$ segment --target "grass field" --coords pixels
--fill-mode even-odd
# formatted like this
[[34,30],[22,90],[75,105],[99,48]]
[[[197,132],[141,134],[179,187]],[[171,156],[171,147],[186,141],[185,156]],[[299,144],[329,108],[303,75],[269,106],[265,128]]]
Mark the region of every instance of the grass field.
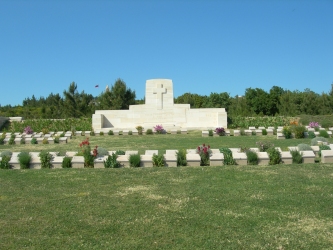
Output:
[[[175,168],[93,169],[0,170],[0,249],[333,249],[333,165],[317,163],[315,164],[260,166],[183,167]],[[139,150],[141,154],[146,149],[158,149],[162,151],[166,149],[193,148],[202,143],[211,144],[212,148],[245,146],[255,148],[255,142],[261,140],[269,140],[279,147],[295,146],[300,143],[309,143],[309,139],[278,140],[268,136],[216,137],[202,138],[198,132],[193,132],[187,135],[118,136],[91,137],[92,145],[102,146],[111,150],[122,149]],[[67,145],[2,145],[0,150],[20,151],[28,147],[30,151],[37,151],[43,148],[52,151],[67,150],[74,151],[79,149],[78,143],[85,137],[72,139]]]

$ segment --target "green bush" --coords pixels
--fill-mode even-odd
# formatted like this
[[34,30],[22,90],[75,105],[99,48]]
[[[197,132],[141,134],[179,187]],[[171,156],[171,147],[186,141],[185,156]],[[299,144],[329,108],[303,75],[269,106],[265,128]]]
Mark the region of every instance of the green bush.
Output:
[[0,169],[10,169],[10,165],[9,162],[11,158],[11,156],[5,155],[3,156],[2,157],[2,158],[0,162]]
[[298,146],[297,146],[299,151],[312,151],[312,150],[311,146],[307,144],[301,143],[302,144],[298,144]]
[[37,139],[36,138],[32,138],[31,143],[32,144],[37,144]]
[[72,161],[71,163],[72,158],[70,157],[65,156],[63,159],[62,164],[62,168],[71,168],[72,166]]
[[4,143],[4,139],[6,138],[2,137],[0,139],[0,145],[3,145]]
[[306,129],[305,126],[297,125],[299,126],[293,126],[293,131],[295,134],[295,138],[298,139],[304,138],[305,136]]
[[109,130],[108,135],[114,135],[113,131],[111,130]]
[[262,135],[267,135],[267,130],[266,129],[262,129]]
[[125,151],[121,150],[117,150],[115,153],[115,154],[120,155],[125,155]]
[[254,130],[253,129],[251,134],[253,135],[256,135],[256,131]]
[[22,138],[21,137],[20,144],[25,144],[25,140],[26,139]]
[[176,153],[177,161],[177,166],[186,166],[187,164],[186,155],[186,151],[185,149],[181,149]]
[[132,135],[133,134],[131,130],[128,132],[128,135]]
[[320,137],[329,138],[328,132],[325,130],[319,130],[319,135]]
[[313,131],[309,131],[308,134],[308,138],[312,139],[316,137],[315,133]]
[[91,131],[90,134],[90,136],[95,136],[95,132],[93,131]]
[[18,158],[21,169],[29,169],[29,167],[31,159],[31,155],[27,152],[23,151],[24,152],[19,153]]
[[211,136],[213,136],[213,130],[211,129],[208,130],[208,135]]
[[259,161],[257,153],[251,150],[247,150],[246,153],[247,157],[247,161],[248,165],[258,165],[258,161]]
[[318,145],[318,141],[327,142],[329,141],[325,138],[323,137],[316,137],[312,139],[311,142],[311,146],[315,146]]
[[259,150],[259,152],[267,152],[267,151],[270,147],[274,147],[274,144],[270,143],[272,142],[266,141],[259,141],[257,142],[256,143],[256,144]]
[[331,150],[330,146],[326,145],[320,145],[319,148],[319,154],[318,152],[319,156],[320,158],[321,156],[321,151],[324,150]]
[[139,154],[133,154],[129,156],[129,161],[130,167],[140,167],[141,158]]
[[224,158],[224,165],[236,165],[236,163],[234,159],[233,160],[232,151],[228,148],[221,148],[219,149],[222,154],[223,152]]
[[153,154],[152,158],[153,166],[158,167],[163,167],[165,166],[164,159],[163,155],[161,155]]
[[146,135],[153,135],[153,133],[152,129],[147,129],[146,131]]
[[49,152],[43,151],[39,153],[39,155],[41,163],[41,168],[51,168],[52,166],[51,162],[53,158],[53,157]]
[[98,147],[97,153],[98,151],[97,157],[101,157],[109,155],[109,154],[108,150],[102,147]]
[[117,161],[117,156],[119,156],[115,153],[112,153],[112,155],[109,155],[107,159],[106,160],[105,162],[104,160],[104,167],[107,168],[120,168],[121,166],[120,162]]
[[49,144],[48,139],[46,138],[44,138],[42,142],[44,144]]
[[14,144],[15,136],[16,135],[12,134],[8,142],[9,145],[13,145]]
[[137,126],[136,128],[138,132],[138,135],[142,135],[143,133],[143,129],[145,129],[141,126]]
[[278,164],[281,162],[281,155],[280,151],[273,147],[270,147],[267,151],[267,152],[269,156],[269,165],[273,165]]
[[292,132],[290,128],[291,127],[285,126],[282,131],[282,133],[285,137],[285,139],[289,139],[292,138]]
[[105,135],[104,134],[103,130],[102,132],[101,130],[99,134],[101,135],[99,136],[101,136]]
[[61,137],[57,136],[54,138],[54,143],[59,143],[59,138]]
[[240,129],[240,134],[241,136],[245,136],[246,134],[244,129],[242,129],[244,128]]
[[296,150],[291,150],[290,152],[292,156],[292,163],[295,164],[301,164],[303,162],[302,153],[300,151]]

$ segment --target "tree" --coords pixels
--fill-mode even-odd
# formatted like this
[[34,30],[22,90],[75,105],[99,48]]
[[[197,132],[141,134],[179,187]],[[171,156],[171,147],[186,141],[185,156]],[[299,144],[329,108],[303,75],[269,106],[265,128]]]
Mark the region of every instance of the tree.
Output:
[[252,114],[256,114],[259,115],[259,114],[263,115],[267,115],[268,113],[268,108],[267,104],[269,99],[269,97],[268,93],[263,90],[259,88],[254,89],[250,88],[247,88],[245,92],[245,97],[247,105]]
[[269,96],[268,101],[269,99],[268,105],[268,109],[267,111],[268,115],[272,115],[273,116],[279,113],[280,99],[280,98],[285,92],[282,88],[277,86],[273,86],[270,90],[269,92]]

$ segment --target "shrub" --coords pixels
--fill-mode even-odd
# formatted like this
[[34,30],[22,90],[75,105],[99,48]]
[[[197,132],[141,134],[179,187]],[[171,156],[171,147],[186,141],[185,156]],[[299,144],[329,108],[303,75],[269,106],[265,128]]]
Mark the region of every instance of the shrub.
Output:
[[113,131],[111,130],[109,130],[108,135],[114,135]]
[[186,151],[185,149],[181,149],[176,153],[177,161],[177,166],[186,166],[187,164],[186,155]]
[[223,152],[224,158],[224,165],[236,165],[236,163],[234,159],[233,160],[232,151],[228,148],[221,148],[219,149],[222,154]]
[[91,131],[90,134],[90,136],[95,136],[95,132],[93,131]]
[[301,143],[302,144],[298,144],[298,146],[297,146],[299,151],[312,151],[312,149],[310,145]]
[[321,122],[321,127],[325,128],[329,128],[333,123],[328,119],[323,119]]
[[63,158],[62,164],[62,168],[71,168],[72,166],[71,158],[66,156]]
[[305,137],[306,128],[304,126],[300,126],[300,125],[298,126],[293,126],[293,132],[295,133],[295,137],[296,139],[300,139]]
[[49,144],[48,139],[46,138],[44,138],[42,142],[44,144]]
[[15,136],[16,135],[12,134],[8,142],[9,145],[13,145],[14,144]]
[[225,130],[223,127],[219,127],[215,129],[215,133],[219,135],[220,136],[225,136],[226,135]]
[[143,133],[144,128],[141,126],[137,126],[136,128],[138,132],[139,135],[142,135]]
[[204,166],[208,166],[209,164],[209,160],[212,153],[212,152],[209,145],[205,146],[207,145],[204,144],[199,146],[196,149],[196,153],[198,153],[199,154],[201,159],[201,164],[199,165]]
[[54,138],[54,143],[59,143],[59,138],[61,137],[57,136]]
[[31,143],[32,144],[37,144],[37,139],[36,138],[32,138]]
[[128,133],[128,135],[132,135],[132,131],[130,130]]
[[211,136],[213,136],[213,130],[211,129],[208,130],[208,135]]
[[4,139],[6,138],[2,137],[0,139],[0,145],[3,145],[4,143]]
[[26,139],[22,138],[21,137],[20,144],[25,144],[25,140]]
[[281,162],[281,155],[280,151],[274,148],[275,147],[270,147],[267,151],[267,152],[269,156],[269,165],[273,165],[278,164]]
[[9,162],[11,158],[10,156],[3,156],[0,162],[0,169],[10,169],[10,165]]
[[314,121],[310,122],[308,126],[311,128],[319,128],[319,123],[317,122],[312,122]]
[[129,161],[130,167],[140,167],[141,158],[139,154],[133,154],[129,156]]
[[313,131],[309,131],[308,134],[308,138],[310,138],[311,139],[316,137],[315,133]]
[[93,168],[94,166],[94,159],[97,155],[97,145],[95,148],[93,152],[93,156],[91,153],[91,149],[89,141],[89,138],[87,138],[79,144],[80,148],[82,148],[81,153],[83,155],[84,159],[84,167],[87,168]]
[[300,151],[296,150],[291,150],[290,152],[292,156],[292,163],[295,164],[301,164],[303,162],[302,153]]
[[19,153],[18,158],[21,169],[28,169],[30,164],[31,159],[31,155],[27,152],[23,151],[24,152]]
[[285,137],[285,139],[290,139],[292,136],[292,132],[290,128],[291,127],[286,126],[284,127],[283,128],[282,133]]
[[326,138],[322,137],[316,137],[312,139],[311,142],[311,146],[315,146],[318,145],[318,141],[327,142],[328,142]]
[[2,157],[7,156],[11,157],[12,156],[12,152],[10,151],[4,151],[2,152],[1,152],[0,156]]
[[152,158],[153,166],[157,167],[161,167],[165,166],[164,159],[163,155],[161,155],[153,154]]
[[245,136],[246,134],[244,129],[242,129],[244,128],[240,129],[240,134],[241,136]]
[[320,137],[329,138],[328,132],[325,130],[319,130],[319,135]]
[[25,127],[23,132],[27,134],[33,134],[33,131],[31,127],[30,126],[26,126],[28,127]]
[[162,125],[156,125],[154,128],[154,132],[157,134],[165,134],[166,132],[163,127]]
[[101,135],[99,136],[101,136],[105,135],[104,134],[103,130],[102,132],[101,130],[99,134]]
[[260,152],[267,152],[267,151],[270,147],[274,147],[274,144],[270,143],[272,142],[266,141],[259,141],[255,143],[257,144],[255,145],[257,145]]
[[43,135],[48,134],[49,130],[47,128],[43,128],[42,131],[42,133],[45,134]]
[[51,162],[53,158],[53,157],[49,152],[43,151],[39,153],[39,155],[41,163],[41,168],[51,168],[52,166]]
[[117,161],[117,156],[119,156],[115,153],[112,153],[112,155],[109,155],[107,159],[106,160],[105,162],[104,160],[104,167],[107,168],[119,168],[121,166],[120,162]]
[[120,155],[125,155],[125,151],[119,150],[118,149],[115,153],[115,154]]
[[96,147],[95,149],[97,150],[97,155],[95,156],[100,157],[101,157],[109,155],[108,150],[102,147],[98,147],[98,151]]
[[153,133],[152,129],[147,129],[146,131],[146,135],[152,135]]
[[324,150],[331,150],[330,146],[326,145],[320,145],[319,148],[319,154],[318,152],[319,156],[320,158],[321,156],[321,151]]
[[254,135],[256,135],[256,131],[254,130],[252,130],[251,134]]
[[247,160],[248,165],[258,165],[258,157],[257,153],[251,150],[246,150]]
[[262,129],[262,135],[267,135],[267,130],[266,129]]

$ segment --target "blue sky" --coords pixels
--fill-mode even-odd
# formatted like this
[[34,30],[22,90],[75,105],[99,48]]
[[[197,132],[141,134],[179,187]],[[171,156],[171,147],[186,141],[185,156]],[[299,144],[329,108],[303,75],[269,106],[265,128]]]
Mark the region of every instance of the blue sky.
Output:
[[72,81],[76,82],[79,90],[97,96],[104,90],[106,85],[112,85],[117,78],[122,78],[130,89],[135,90],[138,100],[144,97],[146,79],[165,78],[173,80],[175,98],[187,92],[208,96],[211,92],[228,92],[231,96],[244,95],[246,88],[261,88],[267,91],[273,86],[279,86],[284,89],[301,91],[308,88],[320,94],[329,92],[333,79],[333,0],[272,1],[174,0],[124,0],[120,1],[56,0],[43,1],[31,0],[0,0],[0,105],[21,105],[24,99],[33,95],[46,97],[52,92],[62,94]]

